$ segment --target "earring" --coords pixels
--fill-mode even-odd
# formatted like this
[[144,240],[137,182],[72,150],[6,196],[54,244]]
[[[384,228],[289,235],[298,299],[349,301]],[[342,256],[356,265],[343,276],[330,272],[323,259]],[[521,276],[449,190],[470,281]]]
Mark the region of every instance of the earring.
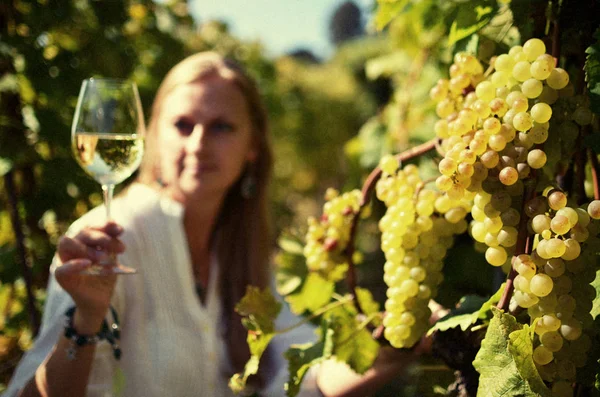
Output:
[[256,181],[253,164],[249,163],[247,167],[241,182],[241,196],[245,199],[249,199],[253,197],[256,193]]

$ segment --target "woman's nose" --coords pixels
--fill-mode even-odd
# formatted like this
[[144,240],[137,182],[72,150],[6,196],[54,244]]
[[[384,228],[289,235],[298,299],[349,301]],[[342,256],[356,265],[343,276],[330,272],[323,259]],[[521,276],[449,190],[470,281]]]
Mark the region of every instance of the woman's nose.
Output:
[[205,127],[201,124],[195,124],[194,128],[192,132],[189,136],[187,142],[188,149],[192,151],[200,151],[206,144],[206,131]]

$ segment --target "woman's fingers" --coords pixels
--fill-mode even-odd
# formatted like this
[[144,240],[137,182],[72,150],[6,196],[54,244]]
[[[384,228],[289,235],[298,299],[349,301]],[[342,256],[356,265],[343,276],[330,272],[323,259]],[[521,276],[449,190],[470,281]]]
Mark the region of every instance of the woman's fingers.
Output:
[[112,237],[117,237],[121,234],[122,234],[124,229],[118,224],[113,221],[109,221],[105,224],[100,226],[92,227],[90,228],[100,231],[104,232]]
[[55,273],[55,277],[59,282],[70,278],[74,276],[78,276],[92,265],[92,261],[88,259],[80,258],[78,259],[73,259],[65,262],[56,268]]
[[75,238],[78,239],[84,244],[91,247],[110,252],[120,253],[124,252],[125,248],[124,244],[119,240],[106,233],[104,230],[87,229],[80,232]]
[[96,262],[105,256],[106,252],[121,253],[125,251],[125,245],[117,238],[123,231],[122,227],[112,221],[106,224],[98,227],[91,227],[83,229],[73,238],[65,236],[60,238],[57,250],[59,257],[63,263],[76,258],[87,258]]

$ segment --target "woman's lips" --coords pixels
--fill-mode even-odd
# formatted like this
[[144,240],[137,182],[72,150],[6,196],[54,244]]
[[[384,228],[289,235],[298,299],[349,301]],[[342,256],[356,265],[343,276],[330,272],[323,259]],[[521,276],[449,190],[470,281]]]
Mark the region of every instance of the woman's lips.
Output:
[[217,164],[209,163],[186,163],[185,166],[185,170],[188,172],[196,174],[200,174],[205,173],[214,172],[219,168],[215,165]]

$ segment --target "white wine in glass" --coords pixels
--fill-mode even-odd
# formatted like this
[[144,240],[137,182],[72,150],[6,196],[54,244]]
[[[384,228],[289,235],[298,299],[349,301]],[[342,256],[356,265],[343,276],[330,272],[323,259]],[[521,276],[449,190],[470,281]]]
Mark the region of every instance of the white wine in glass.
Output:
[[[86,173],[102,185],[107,219],[112,221],[110,207],[115,185],[121,183],[137,170],[143,158],[145,130],[144,118],[136,84],[126,80],[98,78],[91,78],[83,81],[80,91],[71,131],[73,153],[76,160]],[[115,255],[110,254],[106,260],[94,265],[85,273],[92,274],[133,274],[137,270],[119,264]]]

